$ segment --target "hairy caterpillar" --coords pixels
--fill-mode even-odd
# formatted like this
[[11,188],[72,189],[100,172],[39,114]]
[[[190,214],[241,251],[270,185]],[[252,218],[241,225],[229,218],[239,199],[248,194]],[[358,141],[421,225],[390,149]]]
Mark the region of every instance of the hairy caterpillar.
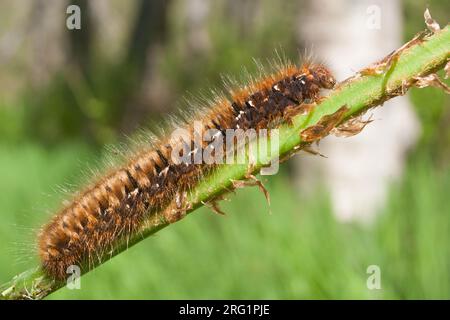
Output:
[[[207,164],[183,163],[176,163],[172,160],[171,153],[174,147],[168,137],[161,137],[152,147],[135,153],[128,159],[126,164],[111,171],[77,196],[44,226],[38,236],[38,246],[42,269],[51,277],[57,280],[64,280],[67,268],[72,265],[79,265],[83,271],[89,270],[96,260],[110,253],[121,240],[126,239],[135,233],[146,219],[154,213],[174,204],[181,214],[183,210],[183,194],[195,185],[201,177],[215,167]],[[262,129],[281,122],[289,122],[293,115],[299,112],[303,104],[318,101],[320,89],[332,89],[336,81],[328,69],[321,64],[308,62],[299,67],[291,64],[280,66],[277,71],[252,82],[243,88],[229,91],[229,97],[223,96],[206,110],[193,116],[192,120],[200,120],[205,130],[215,129],[221,132],[227,129]],[[166,217],[168,221],[173,222],[181,218],[180,213]],[[181,125],[189,131],[193,130],[191,122]]]

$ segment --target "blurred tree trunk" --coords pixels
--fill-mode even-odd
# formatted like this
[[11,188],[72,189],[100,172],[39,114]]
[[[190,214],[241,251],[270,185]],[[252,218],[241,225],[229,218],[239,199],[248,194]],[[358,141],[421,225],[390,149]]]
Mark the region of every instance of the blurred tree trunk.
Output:
[[255,30],[252,30],[255,25],[255,19],[258,14],[261,7],[261,0],[229,0],[225,2],[226,6],[227,14],[235,26],[240,35],[244,37],[252,33]]
[[133,131],[142,121],[145,116],[161,107],[164,103],[157,94],[149,97],[147,91],[151,89],[155,82],[163,81],[158,73],[158,69],[161,50],[165,43],[167,32],[169,0],[141,0],[137,8],[137,13],[129,40],[128,48],[124,63],[124,66],[129,69],[128,95],[124,101],[125,105],[124,113],[122,117],[121,128],[126,132]]
[[186,49],[186,56],[202,56],[210,49],[211,43],[208,31],[208,20],[211,4],[209,0],[186,0],[188,1],[183,1],[184,5],[183,19],[185,23],[186,33],[186,44],[184,45]]
[[89,4],[89,0],[70,0],[66,5],[76,5],[80,7],[81,15],[81,24],[82,26],[80,30],[71,30],[64,28],[66,30],[68,37],[68,55],[70,63],[76,68],[81,71],[84,77],[88,77],[91,70],[91,58],[92,36],[94,32],[93,27],[91,9]]
[[[407,151],[416,141],[419,130],[418,121],[406,97],[399,97],[372,112],[374,121],[359,135],[345,139],[330,137],[321,142],[319,151],[329,158],[301,156],[297,158],[298,171],[297,178],[302,194],[312,189],[313,185],[322,181],[329,190],[334,210],[338,217],[343,220],[359,219],[370,220],[378,209],[385,203],[389,182],[401,175]],[[310,0],[298,16],[298,36],[308,49],[312,49],[314,56],[325,61],[331,68],[339,80],[343,80],[355,71],[371,62],[381,58],[401,45],[403,24],[401,2],[397,0],[366,0],[360,1]]]
[[30,71],[29,75],[30,85],[33,87],[43,87],[49,82],[55,72],[68,61],[67,52],[64,47],[63,41],[57,41],[63,38],[65,28],[60,27],[65,24],[65,2],[58,0],[35,0],[30,7],[28,21],[23,23],[25,31],[25,38],[24,45],[29,45],[30,49],[31,55],[27,56],[27,64]]
[[165,0],[141,0],[138,6],[136,19],[130,37],[130,41],[126,58],[127,59],[127,63],[135,68],[137,73],[142,73],[146,64],[148,51],[153,46],[164,43],[167,31],[167,10],[169,1]]

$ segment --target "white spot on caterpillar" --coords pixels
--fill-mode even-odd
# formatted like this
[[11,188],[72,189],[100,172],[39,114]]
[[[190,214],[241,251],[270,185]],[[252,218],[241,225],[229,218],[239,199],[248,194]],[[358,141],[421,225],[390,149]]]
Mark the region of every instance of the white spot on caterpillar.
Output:
[[243,111],[239,111],[239,115],[234,119],[239,120],[242,116],[243,115],[246,113]]
[[169,168],[168,166],[166,167],[160,172],[158,176],[160,176],[164,175],[164,177],[167,173]]
[[176,204],[177,208],[181,208],[181,200],[180,195],[178,192],[176,195]]
[[131,192],[128,194],[128,199],[132,197],[134,197],[139,193],[139,189],[137,188],[135,189]]
[[301,74],[295,77],[296,80],[300,80],[300,83],[303,85],[307,84],[306,83],[304,79],[306,75],[305,74]]
[[193,154],[197,153],[198,149],[199,148],[196,148],[188,153],[190,154],[188,155]]

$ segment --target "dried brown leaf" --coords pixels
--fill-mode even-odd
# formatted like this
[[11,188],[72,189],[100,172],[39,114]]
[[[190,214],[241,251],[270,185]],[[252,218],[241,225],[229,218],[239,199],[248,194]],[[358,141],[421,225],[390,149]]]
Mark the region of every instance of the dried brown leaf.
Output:
[[414,78],[415,82],[414,85],[419,88],[430,87],[435,87],[443,89],[447,94],[450,94],[450,87],[440,80],[437,74],[433,73],[423,77],[416,77]]
[[427,25],[428,29],[434,33],[440,31],[440,25],[432,18],[428,8],[427,8],[424,13],[425,24]]
[[371,117],[367,120],[363,120],[361,116],[358,117],[354,118],[353,118],[336,127],[332,129],[331,134],[332,134],[338,137],[348,137],[353,136],[361,132],[365,127],[367,125],[373,121]]
[[330,115],[323,116],[316,125],[313,125],[308,128],[304,129],[300,134],[303,142],[313,142],[321,139],[330,133],[331,130],[342,121],[346,112],[350,109],[345,105],[338,110],[334,113]]

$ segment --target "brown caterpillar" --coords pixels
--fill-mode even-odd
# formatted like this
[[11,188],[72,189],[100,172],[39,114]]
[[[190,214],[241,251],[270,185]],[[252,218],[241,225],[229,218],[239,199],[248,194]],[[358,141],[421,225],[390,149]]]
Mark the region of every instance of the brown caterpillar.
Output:
[[[111,252],[119,242],[132,236],[147,218],[174,203],[182,211],[182,195],[196,184],[200,177],[208,173],[214,167],[206,164],[175,164],[170,157],[173,148],[168,138],[163,137],[151,148],[138,152],[129,159],[126,164],[113,170],[77,196],[43,227],[38,237],[38,246],[41,266],[47,275],[57,280],[64,280],[69,265],[79,265],[84,272],[90,269],[95,262]],[[230,90],[230,98],[222,97],[205,112],[196,114],[192,120],[200,120],[205,130],[216,129],[222,132],[227,129],[256,129],[267,128],[275,123],[289,122],[305,101],[309,104],[318,100],[320,89],[332,89],[336,81],[328,69],[321,64],[305,63],[300,67],[290,64],[281,65],[277,71],[249,84],[242,89]],[[169,222],[175,222],[181,216],[175,215],[166,217]],[[186,122],[183,127],[192,132],[192,125]]]

